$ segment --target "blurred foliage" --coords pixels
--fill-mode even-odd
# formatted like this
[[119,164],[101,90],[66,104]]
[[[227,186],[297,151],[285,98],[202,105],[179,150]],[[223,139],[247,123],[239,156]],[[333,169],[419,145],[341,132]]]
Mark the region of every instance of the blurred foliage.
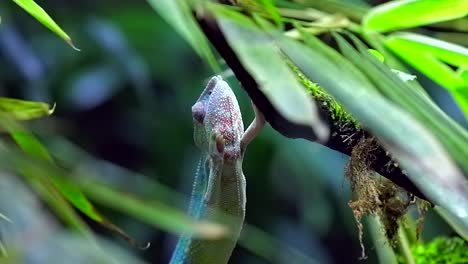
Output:
[[440,237],[435,239],[429,243],[425,244],[417,244],[412,247],[412,251],[414,255],[416,262],[414,263],[448,263],[452,264],[459,263],[468,263],[468,246],[465,241],[457,237],[451,238]]
[[[190,110],[208,77],[225,65],[214,56],[211,48],[191,15],[189,1],[106,1],[40,1],[41,8],[31,0],[15,2],[69,43],[70,39],[54,21],[67,30],[82,51],[76,53],[9,1],[0,2],[0,66],[0,111],[2,134],[1,142],[0,213],[1,263],[95,263],[103,261],[117,263],[167,263],[179,233],[189,230],[203,236],[218,236],[224,227],[211,223],[193,221],[184,214],[199,153],[193,145]],[[408,45],[409,52],[395,54],[411,65],[403,65],[384,46],[392,47],[399,35],[375,35],[362,29],[358,23],[363,19],[370,30],[384,21],[385,30],[417,26],[411,33],[435,37],[450,33],[450,42],[462,44],[466,37],[466,11],[466,1],[446,1],[460,4],[461,8],[443,9],[436,18],[407,15],[404,26],[393,24],[403,20],[385,18],[414,10],[405,8],[403,0],[396,9],[370,7],[383,1],[294,0],[290,1],[260,1],[261,5],[243,4],[252,13],[259,7],[260,15],[252,23],[262,29],[248,35],[240,28],[232,41],[239,44],[244,36],[246,45],[263,41],[260,50],[247,50],[248,46],[239,46],[236,52],[243,53],[258,79],[273,85],[283,84],[268,76],[282,77],[272,68],[280,62],[270,41],[272,37],[296,53],[295,65],[311,51],[323,60],[308,71],[301,69],[304,79],[299,81],[320,96],[333,95],[332,106],[340,102],[344,106],[335,107],[337,115],[369,124],[369,120],[376,120],[373,129],[384,135],[392,133],[402,144],[393,146],[403,157],[410,137],[417,155],[430,153],[424,138],[436,136],[435,151],[439,155],[420,164],[447,167],[413,176],[430,181],[452,170],[451,159],[458,160],[457,166],[466,171],[466,120],[466,47],[434,44],[434,39]],[[348,158],[316,143],[286,139],[268,126],[251,145],[245,156],[244,170],[247,180],[247,224],[230,263],[356,263],[361,253],[357,229],[352,212],[347,203],[351,198],[350,188],[342,175]],[[458,238],[444,239],[434,237],[455,235],[454,230],[430,209],[421,236],[428,244],[415,242],[412,235],[406,240],[417,264],[434,257],[456,260],[466,259],[466,242]],[[382,234],[378,218],[368,217],[374,246],[367,246],[368,263],[396,263],[396,257]],[[314,121],[315,130],[321,126],[304,99],[306,95],[298,90],[299,98],[281,106],[288,96],[277,89],[269,95],[286,116],[292,104],[301,109],[290,115],[302,122]],[[360,46],[362,41],[383,54],[386,65],[404,72],[411,66],[420,72],[410,69],[438,106],[433,103],[419,85],[390,78],[392,73]],[[118,226],[142,245],[149,241],[152,247],[145,251],[137,250],[88,219],[85,215],[123,235]],[[249,98],[238,86],[234,78],[228,78],[239,99],[246,124],[253,118]],[[421,45],[441,56],[437,63],[414,62]],[[278,29],[291,31],[307,45],[297,46],[280,35],[270,34]],[[361,36],[360,40],[329,35],[330,30],[346,28]],[[284,17],[287,12],[314,21],[295,24]],[[379,92],[353,98],[359,89],[367,86]],[[454,82],[439,77],[441,72],[449,74]],[[254,60],[260,51],[268,62]],[[233,25],[224,25],[225,34],[232,33]],[[370,119],[377,113],[383,115],[385,120]],[[371,244],[370,237],[364,234],[364,245]],[[449,94],[426,76],[449,90]],[[306,32],[319,34],[320,41]],[[223,14],[236,14],[238,10],[229,10]],[[337,42],[344,57],[335,50]],[[465,111],[464,116],[451,95]],[[427,5],[438,1],[417,1]],[[332,15],[342,13],[347,20]],[[434,185],[427,190],[444,189]],[[443,114],[438,107],[442,108],[453,120]],[[409,208],[409,219],[416,209]],[[16,121],[40,118],[25,123]],[[453,202],[453,208],[464,205]],[[274,23],[264,22],[269,16]],[[434,58],[425,56],[426,62]],[[448,22],[429,25],[444,20]]]

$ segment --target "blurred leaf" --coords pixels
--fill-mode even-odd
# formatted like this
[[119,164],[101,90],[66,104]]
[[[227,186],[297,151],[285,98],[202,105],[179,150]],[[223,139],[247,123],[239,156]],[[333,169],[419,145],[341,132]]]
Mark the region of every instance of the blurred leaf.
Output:
[[52,31],[67,42],[73,49],[79,51],[79,49],[75,47],[71,39],[55,22],[39,5],[32,0],[12,0],[27,12],[34,17],[41,23]]
[[439,206],[435,206],[434,209],[452,228],[456,233],[466,241],[468,241],[468,225],[466,222],[462,221],[451,213],[445,209]]
[[363,20],[363,25],[370,29],[383,32],[429,24],[463,17],[468,14],[468,0],[400,0],[398,1],[392,1],[377,6],[371,9],[366,15]]
[[[124,238],[127,241],[133,246],[140,247],[136,241],[121,230],[110,221],[105,218],[98,212],[81,191],[79,187],[63,179],[62,175],[49,172],[44,172],[42,178],[38,178],[39,172],[35,168],[26,169],[30,167],[22,165],[18,165],[20,172],[28,177],[36,187],[42,190],[43,195],[45,195],[50,205],[55,208],[58,215],[63,214],[63,211],[67,209],[67,204],[60,203],[61,197],[54,192],[56,187],[64,197],[74,206],[90,218]],[[31,134],[19,126],[9,127],[11,136],[20,147],[20,148],[33,157],[50,163],[51,167],[55,166],[53,159],[46,148]],[[68,213],[65,218],[75,227],[80,221],[77,215]],[[85,229],[85,227],[78,225],[81,230]],[[53,185],[52,187],[49,183],[49,180]]]
[[279,252],[292,263],[297,264],[315,264],[319,263],[318,261],[309,257],[308,256],[287,244],[271,236],[270,234],[251,225],[245,224],[243,227],[238,243],[250,251],[267,260],[271,263],[277,263],[278,259]]
[[374,49],[368,49],[368,52],[375,56],[379,61],[384,62],[385,60],[385,58],[383,54],[378,51]]
[[197,53],[207,61],[215,72],[220,72],[220,67],[211,50],[207,40],[193,17],[189,2],[184,0],[148,0],[148,2],[157,13],[180,34],[181,34]]
[[[79,188],[64,181],[57,177],[50,177],[54,184],[61,192],[72,204],[89,217],[94,220],[98,222],[102,222],[103,218],[97,212],[81,191],[80,192]],[[11,135],[17,144],[27,153],[37,158],[42,159],[54,164],[54,162],[47,149],[31,134],[25,131],[17,131],[11,131]]]
[[86,224],[77,213],[76,211],[64,197],[62,193],[49,178],[48,172],[40,171],[30,164],[25,165],[24,163],[16,163],[16,173],[25,177],[34,190],[40,195],[55,213],[59,217],[72,228],[74,229],[83,235],[92,243],[94,243],[94,236],[92,232]]
[[[104,205],[126,213],[160,228],[173,232],[181,232],[185,230],[205,236],[204,229],[193,230],[199,226],[184,215],[162,203],[172,203],[182,198],[180,194],[164,185],[143,175],[127,170],[107,161],[99,160],[65,140],[57,139],[50,142],[58,157],[66,164],[78,166],[75,170],[77,174],[72,179],[82,186],[85,191],[89,190],[96,195],[87,193],[89,197]],[[285,243],[278,240],[267,233],[245,222],[238,244],[255,254],[271,261],[276,260],[273,253],[281,251],[290,258],[293,263],[317,263],[315,261],[296,249]],[[130,198],[123,205],[117,203],[121,197]],[[138,196],[143,197],[151,196],[151,200],[137,198]],[[160,220],[152,216],[163,214]],[[122,193],[119,189],[127,192],[131,189],[131,194]],[[169,216],[174,223],[168,223]],[[145,209],[137,212],[137,208]],[[137,207],[132,210],[133,204]]]
[[403,59],[417,69],[441,85],[449,90],[464,112],[468,119],[468,80],[464,79],[462,75],[455,71],[450,66],[457,68],[468,68],[468,49],[454,44],[424,36],[410,33],[391,34],[387,39],[386,46]]
[[[49,201],[57,202],[62,198],[62,194],[57,191],[54,186],[57,181],[63,186],[76,188],[77,190],[82,189],[94,200],[111,208],[122,211],[128,214],[165,230],[178,233],[188,232],[203,238],[215,239],[228,234],[226,227],[215,223],[202,221],[198,222],[188,217],[182,212],[155,201],[149,202],[138,199],[136,196],[118,191],[115,187],[108,186],[95,179],[99,179],[99,175],[93,175],[92,171],[84,171],[76,170],[72,173],[53,165],[52,163],[22,155],[16,151],[1,147],[0,150],[0,158],[8,162],[4,164],[0,164],[1,168],[7,168],[24,175],[27,179],[32,180],[33,186]],[[99,218],[97,222],[121,236],[131,244],[140,248],[133,239],[124,233],[117,227],[104,218],[92,207],[86,209],[94,210],[94,217]],[[64,178],[64,175],[69,175],[71,178]],[[60,214],[64,210],[57,212]]]
[[19,147],[32,156],[37,158],[46,160],[50,162],[53,162],[52,158],[49,153],[47,149],[31,134],[19,128],[11,129],[10,127],[10,133],[12,137]]
[[273,20],[278,27],[282,29],[284,28],[283,19],[281,15],[275,5],[274,1],[272,0],[238,0],[236,4],[242,7],[248,11],[253,12],[257,13],[253,15],[264,15],[268,18]]
[[251,20],[239,13],[225,10],[219,18],[219,24],[228,41],[243,65],[256,81],[259,85],[260,90],[268,99],[275,108],[287,119],[294,123],[306,125],[312,127],[319,139],[323,140],[328,137],[328,129],[322,122],[318,116],[315,105],[286,62],[278,47],[275,43],[273,38],[266,33],[262,32]]
[[0,214],[0,218],[8,222],[12,223],[12,220],[8,218],[8,217],[1,213]]
[[398,264],[397,258],[395,253],[390,245],[387,241],[387,239],[382,231],[385,228],[382,223],[378,216],[367,216],[367,222],[377,255],[380,263],[391,264]]
[[456,160],[459,166],[468,174],[468,164],[465,162],[468,158],[468,132],[444,113],[438,107],[429,97],[426,93],[418,89],[413,89],[409,82],[404,81],[386,66],[372,56],[368,54],[366,46],[354,35],[348,34],[358,48],[360,52],[359,54],[344,41],[340,41],[340,48],[347,58],[349,58],[374,84],[382,94],[393,102],[397,104],[416,118],[427,128],[431,131],[444,146],[454,160]]
[[36,118],[41,117],[47,115],[51,115],[55,109],[55,104],[51,109],[49,104],[38,102],[26,101],[12,98],[0,97],[0,112],[10,115],[16,119],[21,120],[27,120]]
[[[468,187],[464,178],[460,171],[431,133],[426,129],[413,117],[386,99],[372,88],[366,88],[372,86],[359,70],[334,50],[322,43],[312,35],[304,36],[309,47],[292,40],[285,40],[281,42],[281,48],[291,61],[311,80],[316,82],[339,101],[368,130],[377,137],[379,142],[388,150],[408,173],[408,177],[435,203],[445,207],[464,222],[468,224]],[[350,55],[358,56],[357,51]],[[365,51],[368,56],[374,56]],[[389,78],[384,75],[380,78]],[[339,42],[345,41],[339,38]]]
[[127,252],[107,241],[97,238],[97,243],[90,243],[90,240],[64,229],[50,216],[49,211],[45,210],[35,194],[18,178],[2,172],[0,179],[0,210],[5,212],[12,217],[12,223],[2,224],[2,239],[9,254],[7,258],[0,258],[0,263],[46,263],[50,264],[69,263],[143,263]]
[[80,184],[90,198],[110,208],[116,209],[143,221],[168,231],[176,233],[192,233],[194,236],[209,239],[218,239],[228,235],[228,229],[222,225],[205,221],[195,221],[186,216],[186,214],[175,210],[163,204],[153,201],[152,202],[141,200],[135,197],[107,186],[96,181],[81,182]]
[[362,18],[370,8],[369,4],[365,1],[355,1],[333,0],[291,0],[294,2],[308,7],[312,7],[322,12],[332,13],[334,14],[338,13],[343,14],[353,20],[357,21],[361,21]]

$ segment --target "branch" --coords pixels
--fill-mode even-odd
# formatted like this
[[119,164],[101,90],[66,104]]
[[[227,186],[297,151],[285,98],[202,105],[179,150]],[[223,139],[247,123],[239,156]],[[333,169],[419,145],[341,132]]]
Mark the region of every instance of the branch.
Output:
[[[232,70],[251,99],[260,111],[264,114],[265,118],[273,128],[284,136],[291,138],[301,138],[313,141],[318,139],[310,127],[293,123],[288,120],[276,110],[259,88],[258,84],[252,76],[244,67],[235,53],[229,45],[218,25],[216,19],[207,12],[196,15],[197,21],[207,37]],[[370,133],[350,122],[338,122],[334,119],[330,108],[330,104],[324,105],[322,101],[311,96],[311,100],[315,100],[321,116],[323,120],[327,122],[330,128],[330,139],[323,145],[346,155],[351,155],[352,150],[362,137],[373,137]],[[380,174],[411,193],[423,199],[427,200],[423,193],[413,184],[401,169],[396,165],[383,147],[381,146],[367,153],[370,158],[370,167]]]

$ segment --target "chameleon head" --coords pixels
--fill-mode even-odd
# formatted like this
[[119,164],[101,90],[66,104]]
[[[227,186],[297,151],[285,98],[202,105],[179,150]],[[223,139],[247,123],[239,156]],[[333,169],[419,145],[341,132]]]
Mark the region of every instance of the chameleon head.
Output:
[[232,90],[227,83],[223,80],[221,76],[213,76],[210,80],[197,101],[192,108],[192,114],[194,122],[194,141],[197,146],[204,151],[208,151],[209,140],[215,134],[219,134],[224,143],[226,154],[231,155],[235,155],[240,147],[240,142],[244,129],[241,114],[237,100]]

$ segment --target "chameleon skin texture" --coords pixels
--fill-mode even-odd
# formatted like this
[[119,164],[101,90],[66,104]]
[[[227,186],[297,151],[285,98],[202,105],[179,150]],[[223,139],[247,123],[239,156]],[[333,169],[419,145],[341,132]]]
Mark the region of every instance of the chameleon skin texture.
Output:
[[241,141],[244,131],[241,113],[237,100],[231,88],[220,76],[215,76],[208,83],[206,87],[192,108],[192,113],[194,125],[194,142],[201,152],[202,156],[195,177],[189,209],[189,215],[197,219],[215,221],[227,224],[231,232],[229,237],[218,240],[203,240],[195,238],[189,234],[184,234],[179,240],[171,260],[170,264],[220,264],[227,263],[235,246],[241,230],[245,215],[245,205],[246,201],[245,190],[245,178],[242,171],[242,164],[243,154],[241,150]]

